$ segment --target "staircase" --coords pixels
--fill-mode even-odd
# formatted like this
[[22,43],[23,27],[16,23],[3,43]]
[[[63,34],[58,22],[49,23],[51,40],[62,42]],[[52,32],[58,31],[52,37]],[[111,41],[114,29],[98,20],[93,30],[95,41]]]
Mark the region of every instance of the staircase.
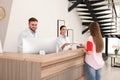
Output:
[[91,22],[96,21],[100,24],[101,34],[102,32],[103,37],[110,37],[105,35],[111,35],[109,34],[118,32],[115,30],[117,30],[115,26],[114,28],[115,24],[115,23],[112,18],[112,12],[108,7],[107,1],[105,0],[70,0],[68,1],[72,4],[71,5],[68,10],[69,12],[73,9],[76,8],[77,13],[78,11],[78,16],[80,17],[82,21],[82,25],[83,25],[85,29],[82,31],[82,34],[86,33],[89,29],[88,30],[88,26]]
[[[100,25],[101,33],[102,35],[105,39],[105,53],[108,57],[108,38],[114,37],[112,38],[119,38],[120,40],[120,34],[113,34],[117,32],[117,29],[115,21],[113,18],[113,11],[110,9],[108,4],[110,3],[108,1],[110,0],[68,0],[69,2],[69,6],[68,10],[69,12],[73,10],[74,9],[76,9],[77,12],[79,17],[81,18],[83,27],[85,29],[82,31],[82,35],[83,34],[87,33],[89,29],[88,28],[89,24],[94,21],[97,21]],[[111,7],[115,8],[114,5]],[[114,8],[114,12],[116,12],[115,10]],[[112,1],[113,3],[113,0]],[[115,14],[116,16],[116,13]]]

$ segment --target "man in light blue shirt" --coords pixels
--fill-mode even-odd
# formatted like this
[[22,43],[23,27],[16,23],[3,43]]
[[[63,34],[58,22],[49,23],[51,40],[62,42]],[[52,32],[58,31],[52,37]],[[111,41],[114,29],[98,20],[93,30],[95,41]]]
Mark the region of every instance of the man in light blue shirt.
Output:
[[18,41],[18,52],[22,52],[23,48],[22,50],[23,43],[23,39],[26,38],[36,38],[38,35],[36,31],[37,30],[38,20],[35,18],[33,17],[29,19],[28,22],[28,28],[20,33]]

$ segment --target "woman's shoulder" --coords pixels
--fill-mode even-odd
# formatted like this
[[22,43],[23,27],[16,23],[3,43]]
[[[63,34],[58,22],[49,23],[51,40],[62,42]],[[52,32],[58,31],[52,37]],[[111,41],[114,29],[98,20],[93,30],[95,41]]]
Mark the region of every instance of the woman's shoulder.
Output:
[[93,40],[93,38],[94,37],[90,36],[88,38],[89,41]]

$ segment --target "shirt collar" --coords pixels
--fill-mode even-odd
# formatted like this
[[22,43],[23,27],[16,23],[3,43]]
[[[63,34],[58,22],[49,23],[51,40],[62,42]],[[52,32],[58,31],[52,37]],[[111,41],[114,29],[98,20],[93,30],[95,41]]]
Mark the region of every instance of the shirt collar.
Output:
[[64,38],[68,37],[65,35],[60,35],[60,37]]

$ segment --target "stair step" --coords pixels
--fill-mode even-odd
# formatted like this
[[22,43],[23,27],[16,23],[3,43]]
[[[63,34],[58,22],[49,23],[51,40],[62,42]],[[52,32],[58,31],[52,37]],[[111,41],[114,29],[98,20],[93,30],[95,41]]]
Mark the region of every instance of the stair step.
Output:
[[[96,17],[107,16],[105,15],[110,15],[110,13],[102,13],[100,14],[95,14]],[[91,17],[91,15],[89,14],[84,14],[82,15],[78,15],[81,16],[86,16]]]
[[108,29],[101,29],[101,31],[107,31],[112,30],[116,30],[116,28],[110,28]]
[[104,37],[108,37],[115,38],[119,38],[120,40],[120,34],[116,35],[115,34],[112,34],[108,35],[104,35]]
[[[104,6],[108,6],[105,4],[103,5],[93,5],[90,7],[94,9],[99,8]],[[87,6],[78,6],[75,8],[81,8],[88,9]]]
[[[108,21],[104,22],[97,22],[100,24],[104,24],[114,22],[112,21]],[[83,22],[82,25],[89,25],[91,23],[89,22]]]
[[[92,0],[94,1],[89,1],[90,4],[94,4],[99,3],[104,1],[106,0]],[[80,4],[87,4],[85,2],[81,2]]]
[[104,28],[105,27],[111,27],[116,25],[100,25],[100,27]]
[[[98,13],[110,10],[111,9],[102,9],[98,10],[92,10],[93,13]],[[88,10],[77,10],[77,12],[79,12],[90,13],[90,11]]]
[[89,29],[90,28],[87,28],[83,30],[82,33],[82,34],[86,33]]
[[[97,20],[98,21],[110,19],[113,19],[111,18],[96,18]],[[80,18],[83,20],[91,20],[92,21],[94,19],[88,18]]]

